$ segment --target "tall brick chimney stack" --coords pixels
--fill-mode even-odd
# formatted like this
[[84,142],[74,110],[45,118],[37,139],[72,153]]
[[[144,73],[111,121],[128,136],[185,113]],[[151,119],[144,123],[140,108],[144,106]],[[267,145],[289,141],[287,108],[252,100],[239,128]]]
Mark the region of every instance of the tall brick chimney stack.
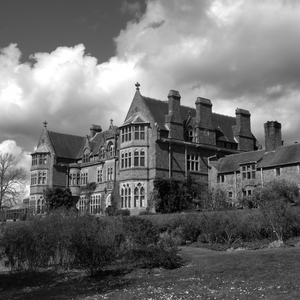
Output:
[[197,142],[202,143],[213,145],[216,145],[216,142],[215,129],[213,125],[212,118],[212,104],[210,100],[205,98],[199,97],[198,97],[195,103],[196,107],[196,123],[195,125],[197,133]]
[[251,121],[250,119],[251,115],[249,111],[237,107],[236,112],[236,132],[235,136],[238,141],[238,150],[246,151],[250,151],[255,150],[255,139],[252,134],[251,129]]
[[183,137],[183,124],[181,116],[180,101],[181,97],[179,92],[171,89],[168,95],[168,113],[165,117],[165,122],[169,130],[169,138],[181,139],[182,141]]
[[281,125],[282,124],[276,121],[268,121],[268,122],[264,124],[265,134],[265,144],[266,152],[273,151],[277,149],[278,147],[282,145]]

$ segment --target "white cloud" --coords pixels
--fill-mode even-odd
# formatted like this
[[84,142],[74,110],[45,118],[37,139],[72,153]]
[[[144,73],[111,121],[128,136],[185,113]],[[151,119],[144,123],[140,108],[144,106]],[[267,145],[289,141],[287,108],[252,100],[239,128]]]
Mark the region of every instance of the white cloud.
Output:
[[[252,115],[252,125],[254,133],[263,144],[263,123],[269,120],[277,120],[283,124],[283,137],[288,143],[299,139],[297,129],[300,125],[297,113],[299,107],[300,87],[300,7],[297,1],[245,0],[208,1],[186,0],[167,1],[161,0],[148,0],[146,12],[129,22],[115,39],[117,55],[106,62],[99,64],[93,56],[85,54],[82,43],[73,47],[59,47],[51,53],[38,53],[31,55],[35,62],[31,64],[20,63],[21,52],[14,43],[1,51],[0,58],[0,140],[15,139],[28,150],[35,146],[42,129],[42,121],[47,120],[49,130],[83,135],[87,134],[92,123],[100,124],[103,129],[107,128],[111,117],[116,125],[122,124],[135,91],[134,84],[138,80],[141,84],[141,94],[164,100],[170,89],[180,90],[183,104],[193,106],[197,96],[211,98],[215,112],[233,115],[237,107],[249,109]],[[131,2],[131,8],[138,10],[137,2]],[[128,1],[123,8],[130,9]]]

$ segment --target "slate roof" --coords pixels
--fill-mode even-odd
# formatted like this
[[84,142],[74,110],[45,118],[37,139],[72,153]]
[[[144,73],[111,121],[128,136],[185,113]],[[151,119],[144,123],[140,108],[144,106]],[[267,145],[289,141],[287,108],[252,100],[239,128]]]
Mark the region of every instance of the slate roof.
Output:
[[262,161],[258,164],[258,168],[273,167],[271,166],[286,165],[296,163],[300,163],[300,144],[295,144],[287,146],[282,146],[278,147],[276,151],[274,151],[266,152]]
[[281,146],[276,149],[276,151],[265,152],[265,150],[261,150],[241,153],[237,154],[229,155],[223,158],[218,161],[218,172],[223,173],[239,171],[240,165],[253,162],[257,162],[257,169],[264,168],[287,165],[292,164],[300,164],[300,144],[295,144],[293,145],[285,146]]
[[85,137],[66,134],[49,131],[48,132],[49,136],[56,154],[58,157],[75,159],[79,158],[80,153],[83,146],[85,142]]
[[259,151],[255,151],[245,152],[237,154],[229,155],[225,157],[220,159],[218,165],[218,171],[219,173],[223,173],[239,171],[241,163],[242,164],[254,162],[259,162],[263,157],[265,153],[265,150],[257,150]]
[[[217,133],[218,140],[228,141],[236,144],[236,140],[234,139],[233,128],[236,124],[236,120],[235,117],[232,117],[215,113],[212,113],[212,121]],[[168,101],[163,101],[150,98],[142,96],[142,100],[143,99],[150,112],[161,129],[167,129],[165,126],[165,117],[168,113]],[[196,118],[196,110],[197,109],[185,106],[181,106],[181,115],[182,121],[188,120],[190,114],[192,118]]]

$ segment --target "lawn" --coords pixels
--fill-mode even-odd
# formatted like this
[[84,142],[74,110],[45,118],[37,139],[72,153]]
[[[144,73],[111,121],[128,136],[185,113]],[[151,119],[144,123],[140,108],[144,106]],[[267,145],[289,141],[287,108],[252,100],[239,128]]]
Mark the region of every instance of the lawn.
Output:
[[269,249],[250,251],[219,252],[190,246],[181,248],[181,254],[184,262],[183,266],[175,270],[153,269],[110,271],[96,277],[88,277],[82,272],[75,271],[62,273],[46,272],[34,275],[22,274],[9,274],[3,270],[0,275],[0,299],[8,299],[103,299],[125,300],[140,299],[220,299],[300,299],[300,248],[289,248]]

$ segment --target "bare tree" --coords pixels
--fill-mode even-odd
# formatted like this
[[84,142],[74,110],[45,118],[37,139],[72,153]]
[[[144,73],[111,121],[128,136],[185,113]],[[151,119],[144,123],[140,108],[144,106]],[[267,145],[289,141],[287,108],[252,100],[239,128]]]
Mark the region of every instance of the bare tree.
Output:
[[21,168],[16,166],[16,161],[15,157],[11,154],[7,153],[0,153],[0,210],[2,210],[4,206],[10,206],[16,203],[19,198],[24,190],[25,186],[26,178],[26,172],[25,168]]

